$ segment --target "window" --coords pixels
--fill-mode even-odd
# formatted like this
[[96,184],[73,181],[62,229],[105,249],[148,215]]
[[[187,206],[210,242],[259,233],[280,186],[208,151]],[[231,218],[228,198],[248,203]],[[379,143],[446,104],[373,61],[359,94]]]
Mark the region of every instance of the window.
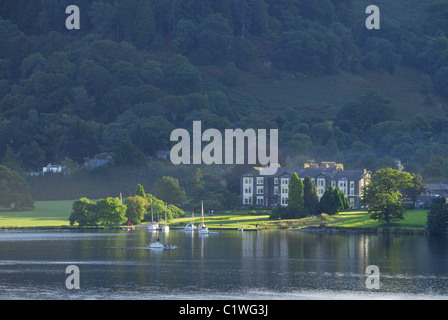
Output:
[[289,183],[289,179],[287,178],[282,178],[281,180],[281,184],[284,185],[288,185]]
[[350,198],[350,208],[354,208],[355,204],[355,200],[354,202],[355,199],[354,198]]
[[274,178],[274,184],[278,185],[278,178]]
[[264,182],[264,178],[262,177],[257,177],[257,184],[263,184]]
[[253,178],[246,177],[245,179],[244,177],[244,184],[250,184],[251,185],[253,181]]
[[289,190],[290,189],[286,187],[282,187],[281,192],[283,194],[288,194]]
[[262,187],[258,186],[257,189],[257,194],[263,194],[264,192],[264,187]]
[[252,188],[250,187],[245,187],[244,189],[244,193],[247,194],[251,194],[252,192]]
[[279,188],[278,186],[274,186],[274,194],[278,194]]
[[331,185],[334,189],[336,186],[336,181],[331,181]]
[[317,185],[319,187],[325,187],[325,180],[324,178],[320,178],[316,181],[318,182]]
[[252,197],[245,197],[244,200],[244,204],[252,204]]
[[287,205],[287,199],[289,198],[285,197],[282,197],[281,200],[281,205],[285,205],[283,206]]
[[264,198],[262,197],[257,197],[257,204],[259,205],[263,205],[264,201]]

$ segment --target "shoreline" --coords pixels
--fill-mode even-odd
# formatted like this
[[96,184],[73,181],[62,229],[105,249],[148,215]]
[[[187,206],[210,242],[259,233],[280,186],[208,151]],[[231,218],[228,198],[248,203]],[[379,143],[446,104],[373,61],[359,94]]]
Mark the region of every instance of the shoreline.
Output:
[[[419,235],[430,236],[429,232],[425,230],[400,228],[361,228],[345,227],[323,226],[307,226],[299,229],[287,228],[271,228],[267,227],[254,229],[254,228],[243,229],[245,231],[254,232],[272,230],[303,232],[314,233],[341,234],[376,234],[380,235],[383,234],[406,235]],[[106,229],[122,231],[121,226],[114,228],[107,228],[102,226],[81,228],[74,226],[37,226],[35,227],[0,227],[0,231],[23,231],[30,230],[28,231],[49,230],[69,231],[90,230],[108,230]],[[219,231],[238,231],[238,228],[213,227],[208,230]],[[151,223],[144,223],[144,224],[132,226],[134,230],[144,230]],[[170,227],[171,230],[183,230],[183,227]]]

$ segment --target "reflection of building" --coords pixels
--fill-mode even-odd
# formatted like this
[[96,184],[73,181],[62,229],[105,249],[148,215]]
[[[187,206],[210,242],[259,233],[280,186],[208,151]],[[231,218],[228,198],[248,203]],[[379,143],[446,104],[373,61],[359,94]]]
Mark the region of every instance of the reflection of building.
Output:
[[243,205],[278,206],[276,205],[287,206],[289,187],[289,180],[292,173],[296,172],[299,177],[303,179],[308,176],[316,186],[319,200],[322,196],[327,188],[331,187],[340,189],[349,200],[351,208],[357,209],[361,207],[360,201],[362,196],[363,189],[371,175],[371,172],[364,170],[344,170],[342,164],[338,164],[334,162],[324,162],[319,166],[313,162],[307,162],[303,168],[279,168],[276,174],[269,176],[263,176],[259,175],[259,171],[255,168],[243,175],[241,179],[241,199]]

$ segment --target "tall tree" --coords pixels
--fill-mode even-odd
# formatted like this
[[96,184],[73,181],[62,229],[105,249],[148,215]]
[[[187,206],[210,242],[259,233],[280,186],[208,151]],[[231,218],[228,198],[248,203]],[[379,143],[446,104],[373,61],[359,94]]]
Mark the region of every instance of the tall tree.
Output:
[[135,195],[138,196],[142,197],[142,198],[146,199],[146,196],[144,188],[141,184],[138,184],[136,188],[136,190]]
[[178,179],[172,177],[164,176],[155,183],[154,188],[154,193],[156,197],[170,204],[175,204],[182,203],[185,197],[185,191],[180,187]]
[[426,186],[424,185],[422,176],[419,174],[412,173],[412,182],[413,186],[411,188],[407,188],[403,190],[403,194],[411,199],[415,206],[415,204],[418,198],[426,188]]
[[0,165],[0,206],[10,208],[13,210],[29,210],[34,208],[34,201],[32,200],[30,188],[26,181],[18,172],[10,170],[10,169],[4,166]]
[[77,222],[80,228],[87,226],[96,226],[98,222],[98,216],[95,209],[95,203],[86,198],[82,198],[75,201],[72,206],[72,212],[69,218],[70,225],[74,225]]
[[442,234],[446,232],[448,228],[448,211],[447,198],[440,197],[433,199],[429,212],[428,213],[426,228],[431,234]]
[[291,212],[292,216],[296,218],[303,216],[304,208],[304,186],[302,180],[298,176],[296,172],[291,174],[289,182],[288,199],[288,208]]
[[138,3],[136,14],[134,27],[135,41],[136,46],[144,49],[149,48],[151,44],[155,38],[156,32],[156,28],[150,0],[140,0]]
[[319,202],[317,193],[317,189],[316,185],[312,182],[311,178],[307,176],[303,181],[304,185],[304,208],[306,215],[312,215],[317,214]]
[[400,190],[413,187],[411,174],[390,168],[381,169],[372,176],[369,183],[364,190],[364,197],[362,201],[363,205],[368,205],[368,211],[371,215],[371,219],[377,220],[388,225],[391,221],[404,219],[405,210],[400,199],[402,196]]
[[113,198],[109,197],[109,198],[99,200],[96,204],[96,212],[98,216],[99,222],[106,226],[110,227],[116,225],[126,222],[126,209],[127,209],[126,205],[122,204],[118,198]]
[[147,209],[149,205],[148,201],[144,198],[138,195],[135,195],[137,196],[127,198],[124,203],[126,206],[126,216],[128,220],[129,221],[133,224],[140,224],[144,217],[147,211]]
[[190,189],[190,191],[193,197],[197,199],[198,199],[203,192],[204,190],[204,181],[202,180],[202,176],[201,169],[199,168],[197,168],[191,180]]

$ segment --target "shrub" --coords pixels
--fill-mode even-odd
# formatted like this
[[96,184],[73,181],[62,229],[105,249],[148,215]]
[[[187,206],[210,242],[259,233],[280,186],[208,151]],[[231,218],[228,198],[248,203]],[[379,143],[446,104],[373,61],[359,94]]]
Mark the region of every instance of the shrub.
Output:
[[441,234],[445,233],[448,227],[448,205],[445,198],[441,197],[434,199],[432,203],[428,212],[427,224],[426,226],[427,230],[432,234]]

